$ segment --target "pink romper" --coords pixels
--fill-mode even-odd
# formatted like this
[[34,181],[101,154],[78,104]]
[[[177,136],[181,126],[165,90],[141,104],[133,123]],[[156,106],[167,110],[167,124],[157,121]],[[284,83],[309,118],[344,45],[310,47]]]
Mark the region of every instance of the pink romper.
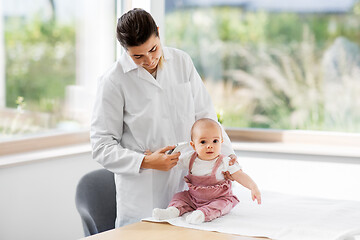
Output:
[[191,174],[192,167],[197,156],[197,153],[194,153],[191,158],[189,165],[189,174],[184,177],[186,183],[188,184],[189,190],[177,193],[173,197],[169,205],[178,208],[180,212],[180,216],[187,212],[197,210],[201,210],[205,216],[205,221],[210,221],[230,212],[233,207],[236,206],[239,201],[237,197],[232,194],[231,185],[231,180],[216,180],[216,172],[221,163],[224,156],[220,155],[213,168],[210,176],[195,176]]

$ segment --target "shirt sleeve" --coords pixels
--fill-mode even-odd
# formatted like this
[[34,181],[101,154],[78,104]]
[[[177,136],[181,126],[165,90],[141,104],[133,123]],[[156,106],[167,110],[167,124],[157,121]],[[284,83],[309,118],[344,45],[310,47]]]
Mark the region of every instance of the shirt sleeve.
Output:
[[232,165],[230,167],[229,163],[230,159],[229,157],[225,157],[223,160],[224,165],[224,169],[225,171],[229,171],[230,174],[232,174],[242,169],[242,168],[238,162],[237,161]]
[[194,152],[192,151],[189,151],[185,152],[181,152],[181,154],[179,158],[178,164],[179,168],[188,170],[189,169],[189,165],[191,157]]
[[[196,70],[190,57],[187,54],[190,72],[190,80],[192,92],[194,100],[195,108],[195,114],[196,120],[203,118],[209,118],[214,120],[218,123],[217,115],[215,110],[210,96],[205,87],[201,78]],[[219,123],[222,130],[222,134],[224,141],[222,144],[222,149],[221,153],[226,156],[228,156],[235,153],[232,147],[232,145],[228,136],[221,124]]]
[[92,157],[105,168],[117,174],[139,174],[141,164],[145,155],[123,147],[120,143],[123,132],[123,118],[124,98],[119,89],[115,88],[114,84],[110,81],[109,77],[102,77],[99,82],[97,91],[97,95],[94,107],[91,124],[90,137],[92,148]]

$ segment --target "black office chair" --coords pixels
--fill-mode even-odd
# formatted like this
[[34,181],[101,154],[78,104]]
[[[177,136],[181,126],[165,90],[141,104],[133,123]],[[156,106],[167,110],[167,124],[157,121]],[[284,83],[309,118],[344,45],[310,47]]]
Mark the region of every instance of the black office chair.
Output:
[[116,192],[114,178],[114,174],[106,169],[100,169],[88,173],[81,178],[77,186],[75,200],[77,209],[81,217],[85,236],[88,236],[112,229],[115,227],[116,211]]

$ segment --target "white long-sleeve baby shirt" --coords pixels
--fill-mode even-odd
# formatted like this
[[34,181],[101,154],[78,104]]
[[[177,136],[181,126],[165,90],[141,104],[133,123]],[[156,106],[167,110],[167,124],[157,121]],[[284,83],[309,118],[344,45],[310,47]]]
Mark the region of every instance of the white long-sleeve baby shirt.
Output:
[[[203,160],[197,157],[196,157],[191,171],[192,175],[199,176],[206,176],[211,175],[212,170],[218,158],[218,157],[212,160]],[[219,167],[216,172],[216,177],[219,181],[224,179],[224,175],[221,173],[224,172],[229,171],[230,174],[232,174],[242,169],[241,168],[241,167],[237,161],[232,165],[230,167],[229,163],[230,159],[229,157],[224,157],[222,161],[222,163]],[[177,164],[179,168],[185,169],[189,169],[189,165],[191,157],[194,152],[192,151],[190,152],[182,153]]]

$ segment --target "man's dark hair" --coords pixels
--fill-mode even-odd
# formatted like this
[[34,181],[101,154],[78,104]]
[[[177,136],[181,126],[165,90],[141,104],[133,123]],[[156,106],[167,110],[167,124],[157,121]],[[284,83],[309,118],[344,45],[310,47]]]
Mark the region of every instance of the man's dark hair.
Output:
[[118,20],[117,25],[117,38],[121,45],[126,49],[129,47],[139,46],[147,41],[153,34],[157,37],[159,36],[157,26],[154,20],[150,14],[144,10],[139,8],[134,8],[121,16]]

